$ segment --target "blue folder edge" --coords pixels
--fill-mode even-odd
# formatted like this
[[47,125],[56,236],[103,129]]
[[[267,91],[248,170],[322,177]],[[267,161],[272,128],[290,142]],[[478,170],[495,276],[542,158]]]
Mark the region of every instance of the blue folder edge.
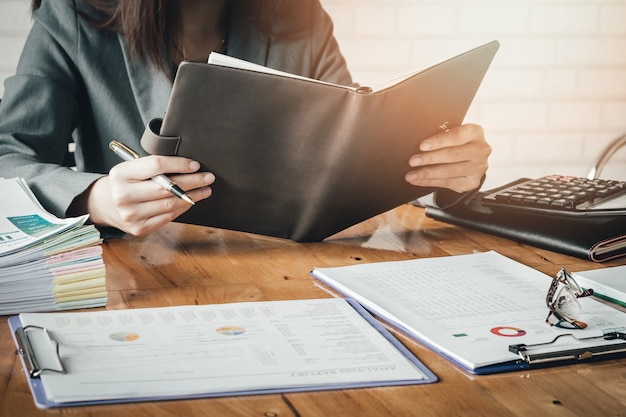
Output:
[[[275,394],[329,390],[336,390],[360,388],[369,388],[387,386],[397,386],[436,383],[438,379],[434,373],[429,369],[407,348],[397,339],[359,303],[351,299],[345,299],[361,316],[381,334],[417,368],[425,374],[425,379],[394,381],[371,382],[348,384],[305,386],[301,387],[235,391],[201,394],[166,396],[143,397],[86,401],[68,402],[59,403],[48,399],[42,381],[38,378],[29,376],[26,372],[26,367],[24,363],[24,358],[20,356],[25,373],[35,404],[39,408],[52,408],[127,403],[190,399],[251,395]],[[14,342],[18,346],[15,331],[22,326],[19,316],[8,317],[8,322]]]

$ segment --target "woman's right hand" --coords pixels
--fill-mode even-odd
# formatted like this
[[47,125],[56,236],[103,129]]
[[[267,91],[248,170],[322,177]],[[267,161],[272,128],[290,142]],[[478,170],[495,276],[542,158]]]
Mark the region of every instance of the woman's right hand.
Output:
[[86,208],[92,222],[97,225],[114,227],[132,235],[145,236],[178,217],[190,208],[191,204],[175,196],[150,179],[160,174],[165,174],[182,188],[195,202],[208,198],[212,192],[210,186],[215,182],[215,175],[207,172],[197,172],[201,165],[196,161],[181,157],[151,155],[137,159],[120,163],[111,169],[108,176],[102,177],[92,184],[86,195]]

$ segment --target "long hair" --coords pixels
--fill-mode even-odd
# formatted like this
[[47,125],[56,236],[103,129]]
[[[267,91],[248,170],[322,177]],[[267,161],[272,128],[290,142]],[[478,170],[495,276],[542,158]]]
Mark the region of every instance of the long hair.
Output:
[[[168,47],[171,41],[178,39],[178,2],[174,0],[81,0],[94,11],[88,15],[82,14],[88,21],[97,28],[123,34],[126,39],[131,56],[145,62],[149,60],[161,70],[167,74],[171,70]],[[255,23],[259,30],[270,35],[270,21],[272,16],[280,7],[283,0],[248,0],[244,8],[250,21]],[[40,7],[42,0],[31,0],[31,7],[33,11]]]

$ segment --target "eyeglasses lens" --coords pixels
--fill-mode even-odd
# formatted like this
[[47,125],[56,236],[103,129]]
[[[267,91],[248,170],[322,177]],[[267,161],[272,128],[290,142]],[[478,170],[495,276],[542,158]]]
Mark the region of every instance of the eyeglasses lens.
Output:
[[[565,269],[562,269],[557,276],[556,280],[552,284],[549,290],[547,298],[547,304],[550,309],[550,313],[546,321],[550,324],[560,327],[569,328],[577,328],[579,329],[588,327],[585,323],[577,320],[581,312],[581,307],[578,298],[587,296],[593,294],[593,290],[584,291]],[[553,295],[556,291],[556,296]]]

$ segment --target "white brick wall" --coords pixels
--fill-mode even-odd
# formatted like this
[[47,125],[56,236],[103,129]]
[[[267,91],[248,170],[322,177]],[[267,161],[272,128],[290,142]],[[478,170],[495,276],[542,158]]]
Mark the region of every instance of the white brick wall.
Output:
[[[495,186],[519,177],[559,173],[585,176],[602,149],[614,138],[626,132],[626,0],[321,0],[335,21],[336,33],[356,80],[365,84],[383,80],[398,72],[426,66],[493,39],[500,40],[501,48],[465,120],[482,124],[494,149],[486,186]],[[626,149],[623,149],[603,172],[607,177],[626,179]]]
[[[612,139],[626,132],[626,0],[321,0],[335,21],[336,34],[356,80],[364,84],[381,81],[401,72],[430,65],[470,48],[494,39],[500,40],[501,48],[465,120],[482,124],[493,147],[487,186],[495,186],[519,177],[561,173],[584,176],[599,153]],[[0,79],[4,79],[13,71],[30,24],[28,0],[0,0]],[[626,179],[626,148],[605,171],[608,177]]]
[[[30,12],[30,0],[0,0],[0,80],[2,81],[13,73],[16,65],[28,31],[31,25]],[[4,91],[3,81],[0,85],[0,98]]]

